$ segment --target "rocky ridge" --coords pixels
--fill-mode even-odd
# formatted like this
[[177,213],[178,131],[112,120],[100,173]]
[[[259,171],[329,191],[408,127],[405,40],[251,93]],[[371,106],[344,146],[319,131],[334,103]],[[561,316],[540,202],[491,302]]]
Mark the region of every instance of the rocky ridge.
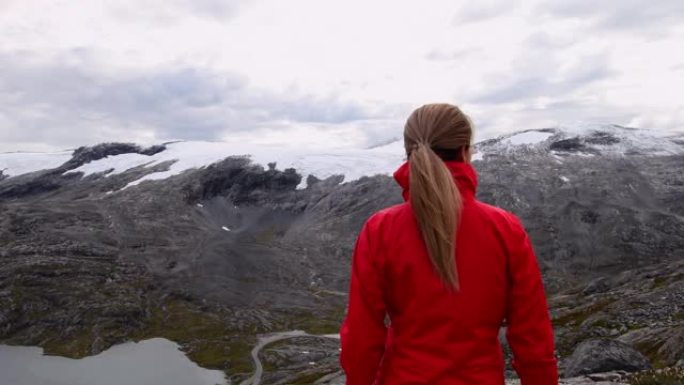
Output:
[[[136,166],[116,173],[104,171],[87,175],[72,171],[85,164],[129,151],[151,157],[165,150],[161,147],[142,149],[133,145],[109,144],[78,150],[70,161],[58,167],[0,179],[0,342],[44,346],[47,352],[76,357],[92,354],[127,340],[164,336],[181,344],[190,358],[207,367],[225,370],[235,384],[249,377],[253,370],[249,352],[259,335],[300,328],[312,334],[335,333],[343,315],[351,246],[362,223],[373,211],[401,201],[399,191],[389,176],[363,177],[344,184],[342,175],[320,179],[309,175],[304,189],[298,170],[256,165],[244,157],[230,157],[206,167],[188,170],[164,179],[129,185],[146,175],[169,170],[175,160]],[[479,199],[514,211],[528,228],[544,272],[562,366],[581,342],[597,338],[618,340],[636,349],[656,367],[674,366],[683,358],[684,298],[684,180],[681,173],[684,155],[673,150],[683,145],[675,141],[658,144],[667,151],[654,150],[652,145],[636,143],[631,131],[611,127],[581,135],[554,130],[536,130],[522,140],[514,135],[479,144],[482,158],[474,163],[480,175]],[[338,372],[336,343],[330,339],[303,338],[266,346],[261,354],[265,364],[264,383],[324,383]]]

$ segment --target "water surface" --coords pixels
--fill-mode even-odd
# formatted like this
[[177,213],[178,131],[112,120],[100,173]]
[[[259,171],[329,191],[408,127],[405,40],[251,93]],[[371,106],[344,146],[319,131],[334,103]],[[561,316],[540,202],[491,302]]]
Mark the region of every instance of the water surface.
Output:
[[174,342],[165,339],[155,338],[137,343],[131,342],[115,346],[98,355],[79,359],[72,359],[54,356],[44,356],[42,348],[0,345],[0,384],[5,385],[120,385],[124,384],[147,385],[224,385],[228,383],[223,372],[201,368],[186,357]]

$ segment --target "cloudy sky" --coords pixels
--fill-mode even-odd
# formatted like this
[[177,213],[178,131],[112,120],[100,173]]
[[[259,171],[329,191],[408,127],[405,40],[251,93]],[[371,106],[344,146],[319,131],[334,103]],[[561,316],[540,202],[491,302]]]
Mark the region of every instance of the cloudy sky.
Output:
[[0,151],[47,151],[106,141],[158,142],[173,139],[300,143],[304,146],[367,146],[400,136],[405,119],[412,109],[427,102],[448,102],[460,105],[476,122],[478,139],[516,130],[577,122],[604,122],[684,133],[684,0],[467,1],[443,0],[404,1],[390,0],[115,0],[0,0]]

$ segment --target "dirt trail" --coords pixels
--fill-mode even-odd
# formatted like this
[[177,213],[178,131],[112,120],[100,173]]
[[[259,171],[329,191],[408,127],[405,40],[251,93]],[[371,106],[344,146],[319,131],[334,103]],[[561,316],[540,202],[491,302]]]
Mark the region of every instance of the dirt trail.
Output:
[[313,335],[300,330],[293,330],[291,331],[280,332],[266,335],[259,337],[257,344],[254,347],[251,352],[251,356],[254,364],[254,374],[249,378],[239,384],[242,385],[260,385],[263,372],[263,366],[259,358],[260,351],[267,345],[280,340],[299,337],[311,337],[326,338],[339,339],[339,334]]

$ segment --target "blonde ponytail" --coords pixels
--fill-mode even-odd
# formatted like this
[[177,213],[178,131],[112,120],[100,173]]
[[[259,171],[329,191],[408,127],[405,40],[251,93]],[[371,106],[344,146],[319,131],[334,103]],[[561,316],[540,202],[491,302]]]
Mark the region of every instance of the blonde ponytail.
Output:
[[443,281],[451,287],[458,289],[458,277],[455,259],[455,246],[456,227],[459,220],[462,205],[460,194],[447,167],[431,148],[420,142],[412,152],[409,159],[410,169],[410,201],[413,211],[433,265],[437,273]]
[[437,274],[447,286],[455,290],[459,290],[459,281],[455,256],[457,228],[462,210],[462,197],[448,168],[435,150],[457,154],[470,145],[472,131],[470,120],[457,107],[446,104],[430,104],[422,107],[413,112],[407,121],[404,134],[404,140],[409,163],[409,180],[410,202],[420,231],[432,263]]

